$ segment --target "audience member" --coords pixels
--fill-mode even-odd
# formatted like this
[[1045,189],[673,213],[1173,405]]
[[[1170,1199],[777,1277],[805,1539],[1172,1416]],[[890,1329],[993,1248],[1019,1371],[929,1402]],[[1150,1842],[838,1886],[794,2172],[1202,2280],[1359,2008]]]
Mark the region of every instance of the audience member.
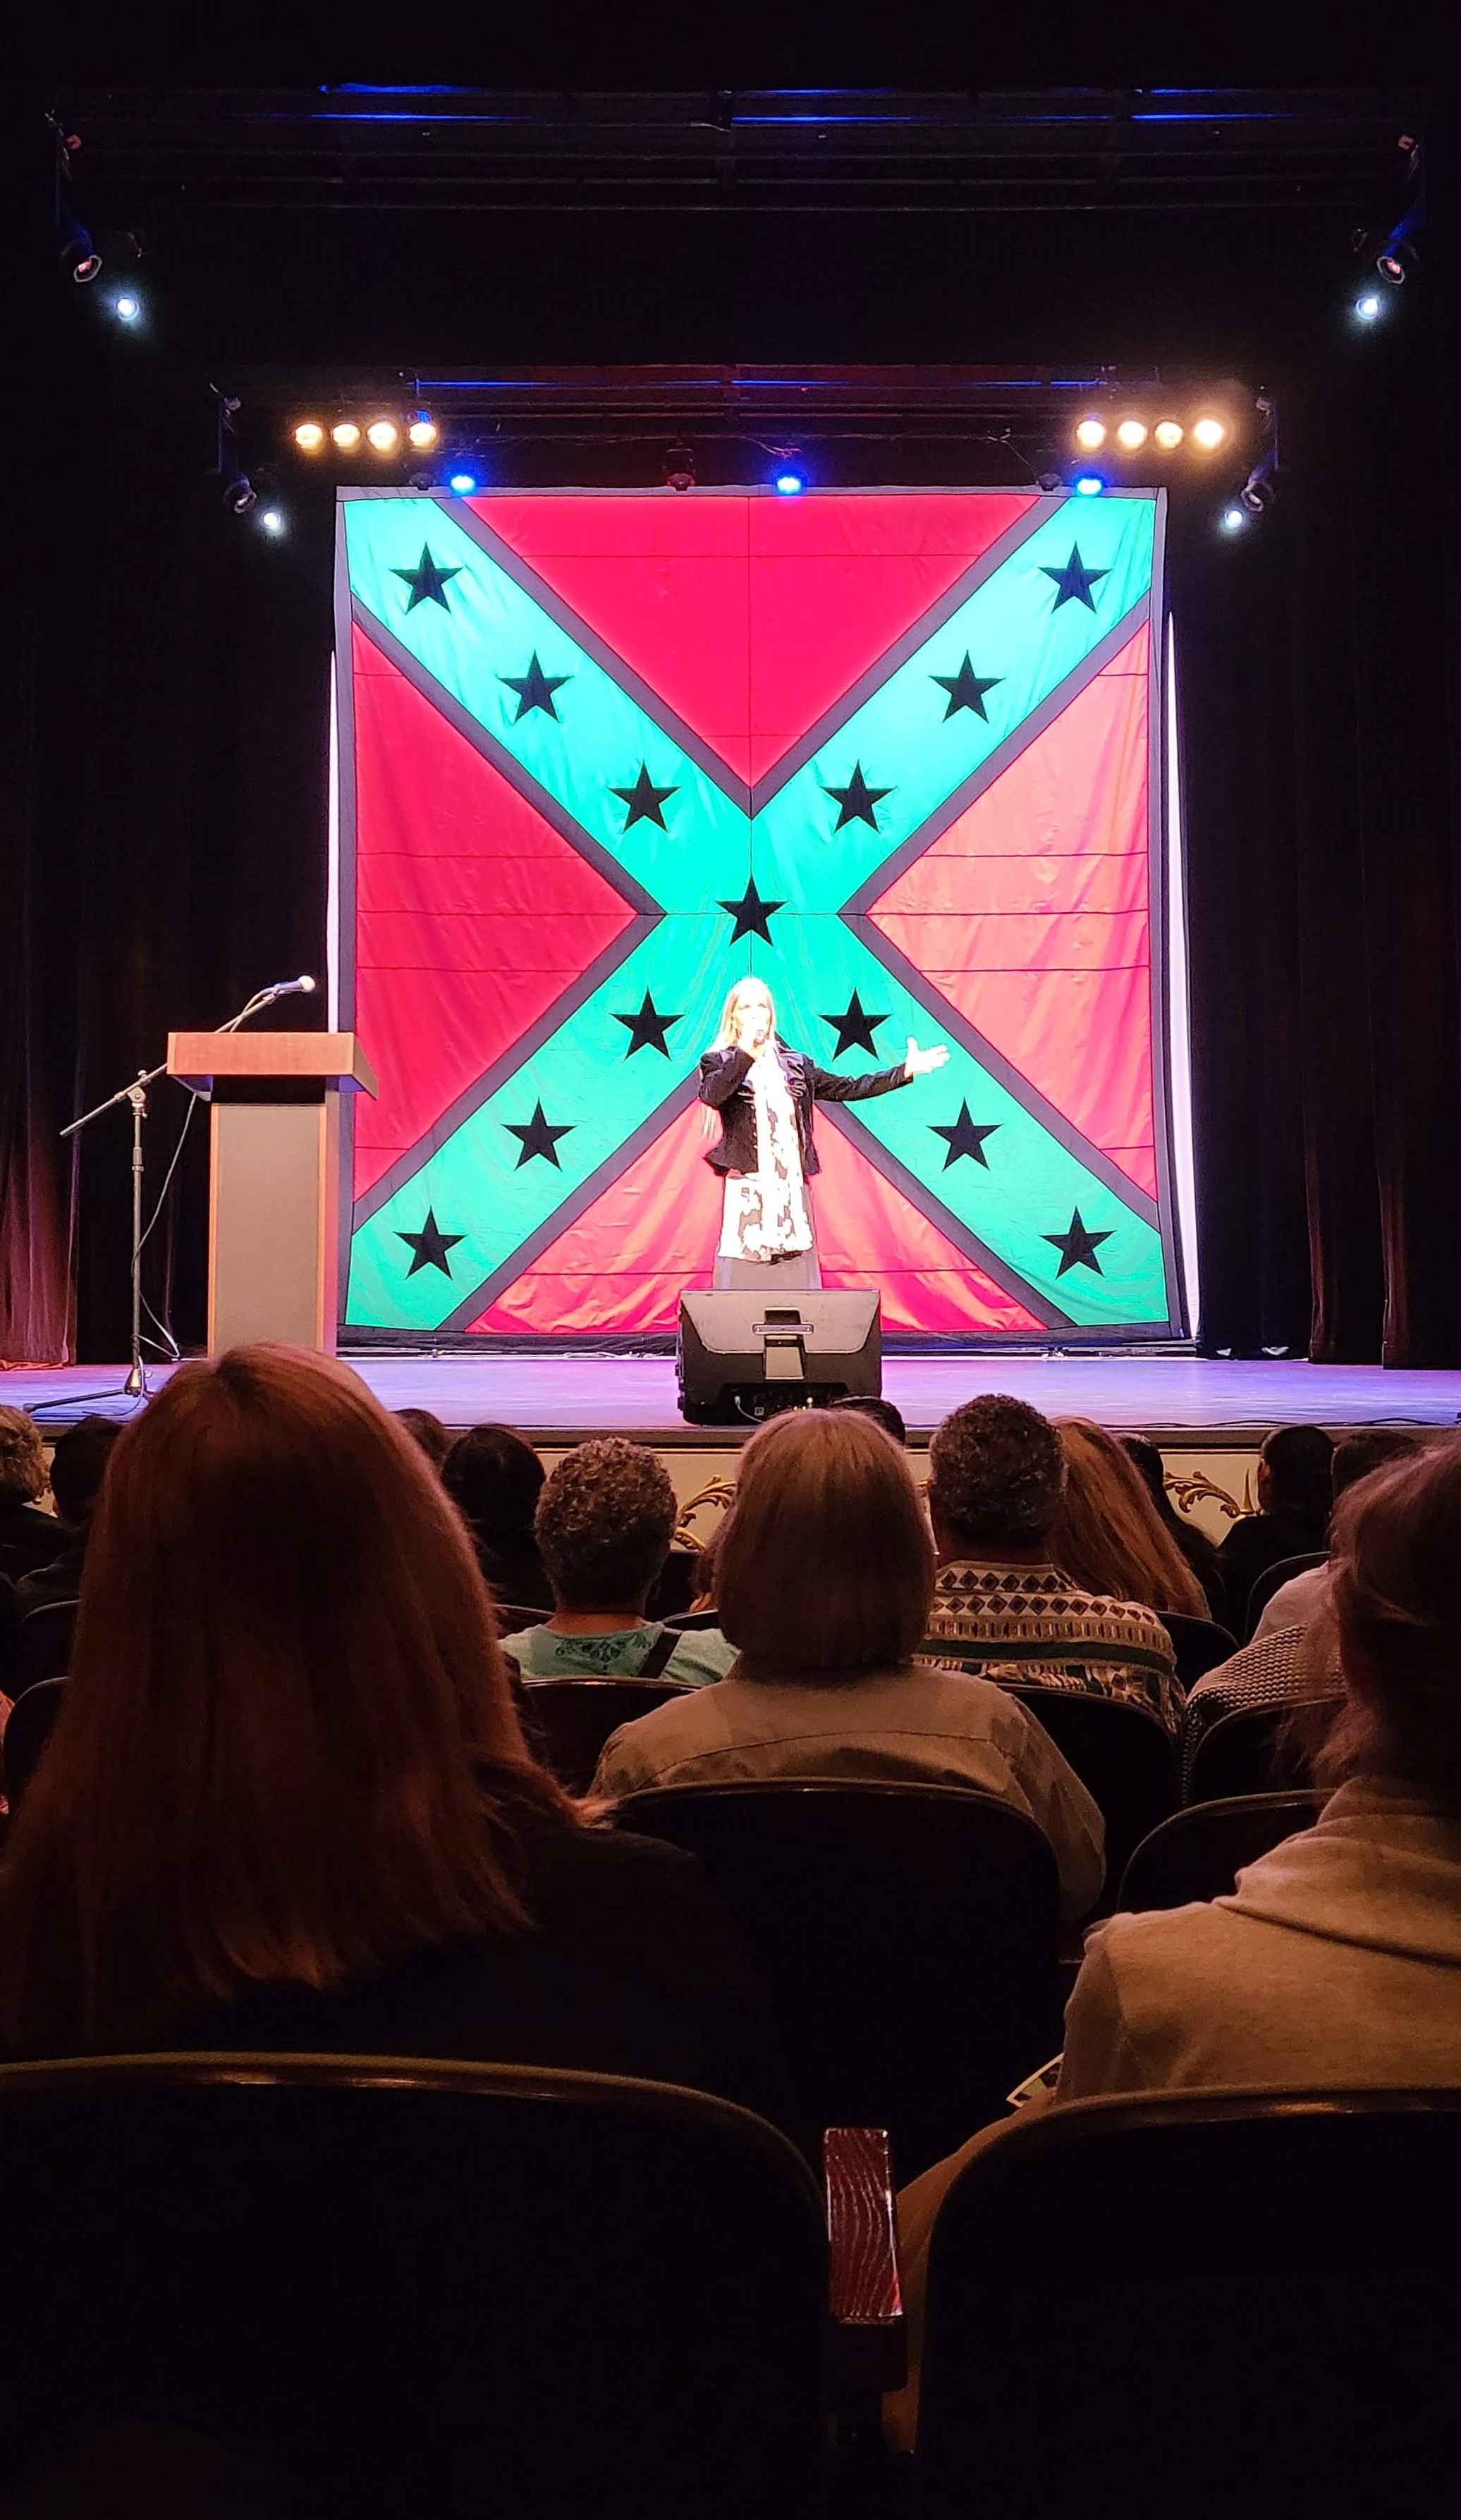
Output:
[[934,1555],[905,1459],[881,1429],[856,1413],[809,1412],[780,1416],[750,1440],[742,1456],[737,1497],[717,1552],[722,1630],[741,1654],[734,1673],[718,1684],[619,1729],[605,1748],[594,1790],[614,1798],[649,1786],[798,1777],[850,1780],[898,1779],[982,1787],[1027,1811],[1046,1832],[1057,1854],[1067,1916],[1087,1913],[1103,1884],[1104,1824],[1093,1802],[1044,1732],[1014,1698],[984,1681],[914,1661],[933,1593]]
[[1160,1616],[1166,1612],[1205,1619],[1208,1615],[1207,1596],[1156,1510],[1142,1477],[1117,1439],[1097,1424],[1079,1418],[1055,1420],[1065,1460],[1066,1474],[1050,1538],[1053,1560],[1089,1593],[1141,1602]]
[[417,1446],[343,1366],[282,1348],[253,1347],[182,1368],[123,1433],[96,1514],[67,1698],[7,1846],[0,1885],[0,2037],[23,2056],[192,2046],[509,2059],[660,2077],[742,2095],[755,2089],[755,1993],[731,1927],[697,1865],[664,1846],[592,1827],[525,1752],[505,1681],[490,1600],[460,1522]]
[[423,1408],[407,1407],[394,1412],[397,1419],[415,1439],[434,1468],[439,1472],[454,1440],[450,1431],[434,1413]]
[[[1092,1930],[1066,2017],[1066,2046],[1052,2105],[1102,2094],[1193,2088],[1375,2089],[1461,2085],[1461,1438],[1452,1437],[1351,1486],[1336,1512],[1334,1603],[1345,1688],[1344,1705],[1315,1764],[1320,1782],[1334,1788],[1315,1824],[1243,1869],[1233,1894],[1175,1910],[1115,1916]],[[971,2147],[917,2180],[898,2199],[905,2289],[916,2359],[932,2228],[941,2200]],[[890,2437],[909,2444],[916,2413],[916,2379],[888,2406]],[[1005,2122],[973,2140],[999,2143]]]
[[40,1430],[26,1412],[0,1405],[0,1572],[16,1580],[55,1558],[65,1539],[52,1515],[41,1509],[38,1501],[47,1491],[46,1458]]
[[646,1603],[669,1551],[677,1517],[675,1494],[662,1465],[648,1448],[618,1436],[589,1441],[566,1455],[547,1479],[537,1503],[534,1533],[552,1589],[553,1617],[503,1639],[525,1681],[567,1677],[661,1679],[699,1688],[718,1679],[734,1661],[734,1649],[714,1627],[681,1634],[646,1617]]
[[1053,1423],[1021,1400],[985,1394],[952,1413],[936,1431],[930,1447],[929,1506],[939,1563],[925,1651],[931,1657],[976,1667],[990,1680],[1077,1690],[1144,1706],[1175,1733],[1183,1705],[1170,1639],[1154,1612],[1138,1602],[1088,1592],[1055,1562],[1051,1542],[1067,1469],[1060,1437]]
[[[1332,1498],[1335,1504],[1347,1489],[1374,1470],[1417,1452],[1423,1439],[1417,1434],[1400,1428],[1368,1428],[1338,1441],[1331,1460]],[[1329,1561],[1292,1577],[1269,1598],[1255,1628],[1255,1642],[1274,1632],[1307,1624],[1328,1607],[1332,1569]]]
[[1218,1561],[1232,1615],[1230,1623],[1242,1642],[1251,1632],[1247,1607],[1254,1583],[1270,1567],[1291,1557],[1324,1550],[1332,1496],[1333,1438],[1320,1426],[1285,1426],[1270,1432],[1261,1445],[1256,1485],[1257,1510],[1237,1520],[1218,1547]]
[[907,1433],[905,1420],[896,1406],[880,1395],[857,1394],[839,1397],[829,1402],[828,1407],[835,1412],[851,1412],[862,1415],[881,1426],[899,1446],[906,1446]]
[[1167,1487],[1165,1469],[1160,1447],[1147,1436],[1129,1434],[1121,1438],[1121,1445],[1141,1476],[1164,1529],[1178,1548],[1203,1590],[1210,1618],[1225,1625],[1228,1607],[1218,1562],[1216,1546],[1191,1517],[1176,1509]]
[[122,1430],[118,1423],[92,1413],[56,1436],[49,1477],[60,1522],[53,1527],[61,1552],[49,1563],[22,1579],[17,1586],[17,1609],[20,1617],[50,1603],[74,1601],[78,1597],[91,1522],[112,1451]]
[[512,1427],[488,1422],[462,1433],[450,1447],[440,1470],[443,1483],[467,1523],[483,1573],[499,1601],[518,1607],[551,1609],[553,1595],[533,1535],[533,1517],[546,1473],[535,1450]]

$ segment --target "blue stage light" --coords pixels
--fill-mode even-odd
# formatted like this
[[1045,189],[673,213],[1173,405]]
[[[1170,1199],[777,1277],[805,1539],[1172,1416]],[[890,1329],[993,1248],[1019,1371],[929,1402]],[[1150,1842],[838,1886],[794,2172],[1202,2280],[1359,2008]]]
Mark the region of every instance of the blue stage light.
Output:
[[467,495],[475,492],[478,487],[478,481],[474,474],[465,471],[457,471],[450,475],[448,485],[453,492],[459,495]]
[[129,323],[136,321],[140,316],[142,311],[140,298],[132,292],[122,292],[114,301],[114,311],[120,322]]
[[794,469],[789,468],[777,472],[774,485],[777,491],[783,495],[796,495],[801,492],[804,487],[804,476]]
[[1372,290],[1366,290],[1355,299],[1353,310],[1356,319],[1367,324],[1372,323],[1379,318],[1383,310],[1384,300],[1378,292]]
[[1101,494],[1105,485],[1100,476],[1089,473],[1077,475],[1073,486],[1078,495],[1089,497]]

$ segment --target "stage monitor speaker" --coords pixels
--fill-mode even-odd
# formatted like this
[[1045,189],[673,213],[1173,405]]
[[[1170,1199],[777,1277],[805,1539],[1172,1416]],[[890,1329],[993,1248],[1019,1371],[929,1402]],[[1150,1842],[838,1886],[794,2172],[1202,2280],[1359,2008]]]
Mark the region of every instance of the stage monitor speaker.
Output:
[[878,1290],[795,1288],[774,1295],[763,1289],[685,1289],[680,1300],[676,1361],[681,1414],[689,1423],[732,1425],[757,1420],[787,1408],[820,1405],[844,1396],[881,1394],[881,1316]]

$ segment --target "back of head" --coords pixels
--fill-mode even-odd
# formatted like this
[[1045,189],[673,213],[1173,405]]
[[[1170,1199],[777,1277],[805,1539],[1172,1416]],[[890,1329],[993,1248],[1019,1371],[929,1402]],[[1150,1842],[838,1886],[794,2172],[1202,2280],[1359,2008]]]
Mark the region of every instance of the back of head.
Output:
[[530,1548],[534,1513],[546,1475],[536,1451],[513,1427],[486,1422],[460,1435],[447,1452],[441,1468],[442,1483],[485,1552],[509,1559]]
[[1068,1472],[1052,1532],[1052,1553],[1063,1570],[1089,1592],[1142,1603],[1155,1610],[1206,1618],[1208,1600],[1162,1517],[1137,1467],[1116,1438],[1091,1421],[1075,1418],[1057,1421]]
[[1461,1819],[1461,1436],[1449,1436],[1350,1485],[1335,1511],[1333,1598],[1347,1689],[1345,1709],[1315,1768],[1324,1782],[1363,1774],[1394,1781],[1417,1793],[1432,1809]]
[[817,1411],[780,1415],[749,1441],[741,1458],[736,1498],[717,1552],[717,1594],[722,1631],[738,1647],[748,1677],[817,1682],[895,1669],[908,1662],[926,1631],[933,1589],[934,1553],[906,1461],[890,1437],[860,1413]]
[[434,1413],[423,1408],[407,1407],[394,1413],[398,1422],[412,1435],[434,1467],[440,1470],[454,1440],[449,1430]]
[[0,1892],[0,2020],[19,2046],[121,2044],[262,1979],[335,1985],[413,1945],[514,1922],[520,1912],[493,1834],[519,1801],[559,1802],[525,1755],[485,1588],[455,1514],[418,1448],[348,1370],[314,1356],[260,1345],[181,1369],[118,1439],[92,1528],[65,1707],[9,1846]]
[[936,1428],[930,1445],[929,1504],[941,1532],[956,1546],[977,1556],[982,1548],[1031,1551],[1047,1544],[1065,1478],[1065,1462],[1059,1436],[1051,1420],[1019,1399],[995,1394],[980,1396],[955,1411]]
[[1423,1447],[1423,1437],[1401,1428],[1369,1428],[1341,1439],[1334,1448],[1331,1464],[1332,1495],[1336,1503],[1347,1490],[1376,1470],[1416,1455]]
[[0,1501],[33,1502],[45,1493],[47,1478],[44,1447],[39,1428],[26,1412],[7,1406],[0,1406]]
[[546,1480],[533,1521],[537,1544],[559,1608],[585,1613],[640,1612],[669,1550],[678,1514],[674,1491],[664,1469],[652,1451],[621,1436],[589,1441],[566,1455]]
[[1266,1504],[1270,1510],[1288,1509],[1323,1521],[1332,1501],[1332,1461],[1335,1448],[1333,1439],[1322,1427],[1297,1424],[1273,1430],[1263,1441],[1260,1458],[1266,1476]]
[[899,1446],[906,1445],[907,1433],[905,1420],[896,1406],[880,1395],[858,1394],[836,1398],[828,1404],[832,1412],[850,1412],[864,1416],[877,1424]]
[[73,1529],[89,1522],[100,1494],[112,1452],[122,1432],[121,1425],[92,1413],[57,1436],[52,1458],[51,1486],[59,1513]]

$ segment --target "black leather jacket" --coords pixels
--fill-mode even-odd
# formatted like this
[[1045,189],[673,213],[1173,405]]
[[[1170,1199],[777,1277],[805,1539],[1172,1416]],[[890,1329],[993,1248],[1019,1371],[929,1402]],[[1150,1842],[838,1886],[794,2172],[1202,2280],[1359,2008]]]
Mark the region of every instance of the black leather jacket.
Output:
[[[700,1099],[721,1113],[723,1136],[704,1159],[720,1174],[756,1172],[758,1162],[754,1100],[749,1079],[753,1060],[745,1050],[732,1049],[708,1053],[701,1059]],[[796,1117],[803,1178],[813,1178],[821,1168],[813,1141],[813,1106],[815,1100],[844,1102],[866,1099],[891,1091],[908,1082],[903,1065],[858,1075],[839,1075],[777,1044]]]

